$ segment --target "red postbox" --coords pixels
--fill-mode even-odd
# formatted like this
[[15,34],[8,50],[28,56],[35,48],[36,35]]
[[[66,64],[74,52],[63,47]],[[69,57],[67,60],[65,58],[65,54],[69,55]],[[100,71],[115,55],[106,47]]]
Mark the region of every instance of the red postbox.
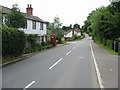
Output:
[[56,46],[56,36],[57,35],[53,34],[51,35],[50,36],[50,44],[54,46]]

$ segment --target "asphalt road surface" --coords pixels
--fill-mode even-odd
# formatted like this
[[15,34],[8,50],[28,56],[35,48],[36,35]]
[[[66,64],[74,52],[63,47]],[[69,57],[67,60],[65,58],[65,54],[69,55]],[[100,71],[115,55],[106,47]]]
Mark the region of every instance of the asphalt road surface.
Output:
[[3,68],[3,74],[2,72],[3,82],[3,88],[46,88],[99,88],[99,86],[96,72],[90,47],[90,39],[91,38],[87,37],[84,39],[79,41],[71,42],[70,43],[70,44],[59,47],[56,47],[48,50],[42,51],[41,52],[36,54],[33,56],[21,61]]

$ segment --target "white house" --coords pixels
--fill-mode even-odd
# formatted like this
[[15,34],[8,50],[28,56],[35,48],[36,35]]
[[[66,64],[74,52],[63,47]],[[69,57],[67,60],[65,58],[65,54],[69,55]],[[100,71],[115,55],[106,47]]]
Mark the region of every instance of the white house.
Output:
[[81,36],[81,33],[79,29],[70,29],[72,30],[68,30],[68,32],[64,34],[64,37],[67,38],[72,38],[73,34],[75,34],[77,36]]
[[79,29],[75,29],[74,32],[75,35],[77,36],[81,36],[81,33]]
[[[38,35],[39,39],[38,37],[38,41],[39,43],[46,42],[47,28],[46,30],[47,26],[46,28],[46,22],[41,19],[38,17],[33,15],[33,10],[32,6],[28,4],[28,7],[26,9],[26,13],[23,13],[25,17],[27,20],[26,24],[27,22],[26,28],[19,28],[19,30],[23,31],[27,34],[29,35],[30,34],[34,35]],[[2,6],[1,6],[4,12],[3,14],[10,13],[10,9],[6,7]],[[4,16],[3,18],[3,24],[4,22]]]
[[64,37],[67,38],[72,38],[73,32],[73,30],[69,30],[68,32],[64,34]]

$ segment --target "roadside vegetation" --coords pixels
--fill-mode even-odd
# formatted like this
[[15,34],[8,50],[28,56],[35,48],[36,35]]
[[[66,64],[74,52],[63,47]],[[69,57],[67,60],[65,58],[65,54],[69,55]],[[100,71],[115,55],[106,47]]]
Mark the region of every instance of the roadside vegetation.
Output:
[[[49,32],[49,35],[54,34],[56,35],[57,44],[62,44],[64,42],[65,42],[64,39],[62,39],[64,35],[64,30],[62,30],[61,26],[62,26],[62,24],[59,17],[56,16],[54,19],[53,22],[48,22],[47,28]],[[62,41],[63,40],[63,41]]]
[[[30,35],[26,34],[22,31],[19,30],[19,28],[25,28],[26,26],[26,21],[25,17],[20,11],[17,5],[13,5],[13,8],[12,8],[10,13],[4,15],[5,19],[5,21],[3,25],[2,26],[2,63],[12,62],[12,61],[16,59],[27,55],[31,53],[40,51],[54,47],[51,45],[50,44],[50,36],[47,37],[47,42],[38,43],[38,36],[36,35]],[[55,17],[53,22],[47,24],[47,28],[48,28],[50,32],[49,35],[52,34],[56,34],[57,40],[56,39],[57,43],[58,44],[62,44],[66,43],[66,42],[63,37],[64,33],[64,29],[63,31],[61,27],[62,23],[60,21],[59,17]]]
[[[17,29],[20,28],[24,28],[26,24],[25,25],[26,21],[26,20],[24,16],[20,11],[17,6],[18,5],[13,5],[13,8],[11,9],[11,13],[6,14],[4,15],[5,19],[5,23],[4,21],[5,24],[2,25],[2,63],[3,63],[13,60],[13,58],[20,56],[24,53],[24,49],[26,45],[26,36],[24,32]],[[19,23],[17,22],[22,21]],[[18,19],[19,17],[19,21]]]
[[91,36],[92,36],[93,40],[97,43],[101,45],[110,52],[112,52],[113,55],[115,53],[111,51],[114,50],[115,52],[119,52],[118,47],[120,43],[120,27],[119,29],[120,25],[120,1],[118,2],[111,2],[111,4],[110,5],[106,7],[102,7],[98,8],[97,9],[92,11],[87,18],[88,19],[84,22],[85,24],[82,28],[83,31],[87,33]]
[[17,6],[18,5],[13,5],[13,8],[12,8],[10,13],[4,15],[5,19],[5,21],[3,25],[2,26],[2,63],[6,63],[14,60],[15,59],[19,58],[28,54],[31,53],[43,50],[50,48],[54,47],[47,42],[37,43],[37,40],[38,36],[36,35],[28,35],[24,33],[25,32],[19,30],[19,28],[25,28],[26,26],[26,20],[23,14],[22,14]]

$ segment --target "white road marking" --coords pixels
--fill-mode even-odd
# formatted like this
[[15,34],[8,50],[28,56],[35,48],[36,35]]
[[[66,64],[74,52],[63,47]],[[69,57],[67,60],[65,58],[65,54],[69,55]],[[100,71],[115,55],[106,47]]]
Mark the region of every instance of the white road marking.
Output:
[[65,55],[69,55],[71,53],[71,49],[70,51]]
[[95,57],[92,46],[91,41],[90,39],[90,45],[93,58],[96,71],[99,84],[100,88],[104,88],[101,76],[97,63]]
[[113,71],[111,68],[110,71]]
[[73,51],[75,48],[76,47],[73,47]]
[[84,57],[80,57],[80,59],[86,58]]
[[56,63],[52,65],[49,69],[51,69],[56,65],[62,60],[62,59],[63,58],[59,59]]
[[23,90],[25,90],[31,86],[36,82],[34,81],[31,82],[31,83],[26,86]]

